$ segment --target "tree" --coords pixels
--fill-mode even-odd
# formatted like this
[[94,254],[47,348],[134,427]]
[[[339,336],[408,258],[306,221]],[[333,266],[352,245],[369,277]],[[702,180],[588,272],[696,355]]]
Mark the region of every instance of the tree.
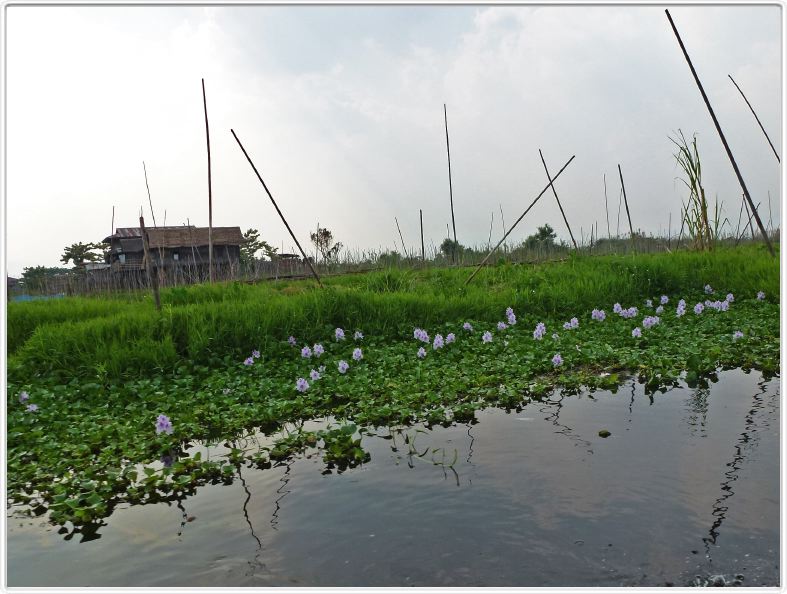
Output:
[[86,262],[95,262],[103,259],[103,254],[95,253],[94,250],[104,250],[104,244],[90,243],[85,244],[80,242],[71,245],[65,248],[64,253],[60,261],[66,264],[71,260],[77,269]]
[[331,231],[326,228],[318,228],[317,232],[310,234],[311,241],[316,247],[322,258],[323,262],[332,262],[336,260],[340,251],[344,247],[341,242],[334,243],[334,239]]
[[274,248],[264,240],[260,239],[258,230],[254,229],[248,229],[242,236],[247,240],[240,248],[240,259],[242,263],[248,263],[253,261],[256,257],[257,252],[262,251],[264,256],[270,259],[275,257],[278,248]]
[[450,238],[445,238],[440,246],[440,252],[447,258],[453,258],[463,253],[465,249],[459,242],[455,241]]
[[26,289],[40,289],[45,285],[46,280],[55,276],[69,273],[70,269],[66,268],[37,266],[33,267],[25,267],[21,276],[22,283]]
[[550,246],[554,245],[554,241],[556,238],[556,234],[553,229],[549,224],[545,224],[544,226],[538,227],[537,233],[533,234],[526,238],[524,243],[526,247],[533,248],[546,245]]

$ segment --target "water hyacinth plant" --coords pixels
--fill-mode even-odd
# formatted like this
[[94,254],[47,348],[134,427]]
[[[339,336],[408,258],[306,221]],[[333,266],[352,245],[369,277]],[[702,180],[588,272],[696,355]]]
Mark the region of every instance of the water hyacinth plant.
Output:
[[27,405],[26,410],[28,412],[34,412],[38,410],[38,405],[34,403],[30,403],[32,404]]
[[613,307],[613,312],[620,315],[623,309],[621,305],[621,304],[616,302]]
[[252,353],[252,358],[260,358],[261,355],[259,350],[253,350]]
[[714,293],[714,289],[708,284],[706,284],[704,288],[704,292],[707,294],[712,294]]
[[360,361],[363,357],[362,349],[360,348],[354,348],[352,356],[353,360],[358,361]]
[[419,359],[423,359],[426,355],[426,350],[423,348],[425,347],[420,347],[417,352],[417,356]]
[[737,340],[744,337],[744,333],[739,330],[736,330],[733,334],[733,339],[736,340]]
[[354,340],[363,340],[364,336],[362,332],[360,331],[356,331],[354,334]]
[[726,297],[726,301],[729,303],[735,302],[734,301],[734,296],[732,293],[728,293]]
[[656,308],[655,313],[658,315],[662,315],[664,311],[664,309],[663,305],[660,305]]
[[533,338],[537,340],[541,340],[546,332],[546,327],[543,322],[539,322],[536,327],[533,333]]
[[666,295],[662,295],[660,299],[660,305],[664,305],[668,304],[669,300],[669,297]]
[[157,417],[155,425],[157,435],[161,433],[172,434],[173,432],[173,427],[171,421],[168,416],[161,414]]
[[487,343],[492,342],[492,336],[491,332],[487,331],[485,331],[482,336],[482,339],[483,343]]
[[344,360],[340,360],[337,365],[338,369],[338,370],[341,374],[345,374],[349,368],[349,364],[345,361]]
[[420,328],[415,328],[414,333],[414,338],[422,342],[428,343],[430,341],[428,333],[424,330]]
[[653,303],[651,299],[647,299],[645,302],[645,304],[647,308],[651,308],[653,307]]
[[312,354],[312,352],[309,346],[304,346],[301,350],[301,357],[304,358],[311,358]]
[[702,303],[698,303],[694,306],[693,310],[696,315],[700,315],[703,311],[704,310],[704,306]]
[[561,366],[563,363],[563,359],[560,353],[556,353],[552,358],[552,365],[555,367]]
[[463,325],[463,329],[469,332],[471,332],[473,331],[473,327],[472,326],[469,322],[465,322]]
[[325,351],[323,345],[318,343],[319,344],[314,344],[313,349],[313,355],[319,358]]
[[296,382],[296,390],[302,393],[306,392],[309,388],[309,384],[305,378],[298,378]]
[[500,331],[506,330],[508,326],[505,324],[506,323],[501,321],[497,323],[497,329]]
[[345,340],[345,333],[343,329],[338,327],[335,330],[335,340],[337,341],[341,341]]
[[516,317],[514,312],[512,308],[508,307],[506,310],[506,315],[508,322],[509,325],[515,325],[516,323]]
[[641,336],[641,330],[639,327],[635,327],[632,331],[632,337],[636,338],[640,338]]
[[764,300],[765,298],[765,293],[762,291],[758,291],[757,295],[756,296],[757,300]]
[[454,342],[456,338],[454,333],[450,333],[446,336],[445,340],[445,344],[450,344]]
[[656,325],[660,323],[660,318],[656,316],[648,316],[643,319],[642,325],[647,329],[649,329]]
[[606,317],[605,311],[603,310],[596,309],[594,308],[591,313],[591,317],[593,320],[600,321],[604,321]]
[[18,399],[20,403],[22,403],[26,402],[29,398],[29,394],[25,391],[21,391],[18,396]]
[[310,372],[310,378],[312,381],[316,381],[320,379],[321,375],[319,371],[314,369],[313,368]]
[[444,345],[444,340],[442,335],[440,334],[436,334],[434,338],[433,345],[433,349],[436,350],[442,348]]
[[253,357],[248,357],[248,358],[244,360],[244,365],[249,366],[253,365],[254,362]]
[[296,346],[297,344],[297,342],[294,336],[289,336],[288,341],[288,343],[292,346]]

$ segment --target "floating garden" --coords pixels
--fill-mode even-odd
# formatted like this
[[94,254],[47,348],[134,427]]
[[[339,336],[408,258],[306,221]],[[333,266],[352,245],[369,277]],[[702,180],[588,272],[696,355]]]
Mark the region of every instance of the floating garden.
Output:
[[[557,386],[565,391],[616,389],[623,376],[635,375],[651,394],[683,382],[690,386],[715,381],[717,370],[741,367],[773,375],[779,372],[779,266],[760,245],[709,252],[572,259],[538,266],[502,264],[484,269],[472,286],[464,287],[467,270],[395,270],[331,279],[323,290],[306,281],[255,286],[237,284],[173,289],[162,294],[163,310],[158,314],[145,296],[70,299],[48,304],[10,304],[8,311],[8,501],[85,534],[120,503],[138,504],[183,499],[204,483],[232,483],[242,465],[264,468],[310,449],[319,450],[327,472],[337,472],[369,461],[363,446],[364,430],[422,423],[437,425],[472,422],[476,411],[491,405],[514,410],[529,401],[547,397]],[[223,444],[225,454],[207,459],[200,451],[205,444]],[[328,418],[328,429],[305,431],[303,421]]]

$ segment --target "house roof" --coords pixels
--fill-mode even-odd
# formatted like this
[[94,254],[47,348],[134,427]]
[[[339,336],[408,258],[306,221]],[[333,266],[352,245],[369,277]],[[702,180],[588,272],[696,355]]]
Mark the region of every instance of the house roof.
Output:
[[[170,248],[207,246],[209,230],[206,226],[202,228],[191,226],[146,228],[150,248]],[[212,242],[214,246],[239,245],[247,243],[239,227],[212,227]],[[117,228],[115,235],[105,238],[103,242],[108,242],[114,239],[127,240],[141,237],[141,229],[137,228]]]

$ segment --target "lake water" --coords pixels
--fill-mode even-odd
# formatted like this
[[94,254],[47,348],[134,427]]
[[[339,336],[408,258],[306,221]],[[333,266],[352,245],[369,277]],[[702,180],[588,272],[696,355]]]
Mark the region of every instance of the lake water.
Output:
[[[100,538],[88,541],[67,540],[41,518],[31,519],[9,510],[7,564],[8,586],[625,586],[704,585],[719,579],[748,586],[779,586],[779,382],[736,370],[719,373],[719,381],[706,389],[679,388],[649,397],[637,383],[627,381],[616,394],[552,395],[548,401],[530,403],[517,412],[492,409],[476,412],[477,423],[427,430],[420,426],[401,428],[392,440],[388,427],[363,437],[362,445],[371,455],[371,462],[342,473],[323,474],[325,466],[319,453],[265,470],[246,468],[231,486],[204,486],[178,506],[163,504],[118,508],[99,532]],[[602,439],[599,430],[612,432]]]

